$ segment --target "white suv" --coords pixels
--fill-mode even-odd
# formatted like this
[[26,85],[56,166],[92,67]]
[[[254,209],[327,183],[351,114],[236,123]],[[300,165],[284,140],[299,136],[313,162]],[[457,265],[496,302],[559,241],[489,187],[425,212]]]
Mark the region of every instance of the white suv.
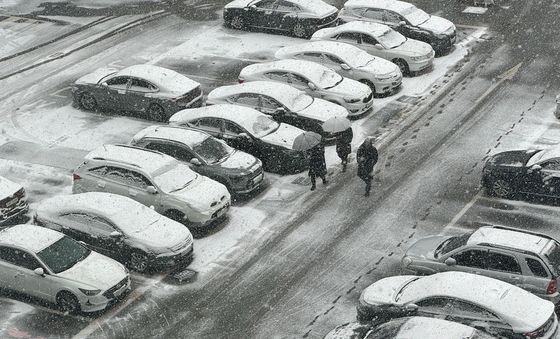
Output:
[[169,156],[159,152],[125,145],[104,145],[92,151],[86,155],[85,160],[73,173],[73,193],[81,193],[95,191],[113,193],[129,197],[147,206],[152,206],[158,212],[176,221],[181,222],[189,227],[198,228],[205,226],[225,216],[230,206],[230,194],[224,185],[194,172],[186,165]]

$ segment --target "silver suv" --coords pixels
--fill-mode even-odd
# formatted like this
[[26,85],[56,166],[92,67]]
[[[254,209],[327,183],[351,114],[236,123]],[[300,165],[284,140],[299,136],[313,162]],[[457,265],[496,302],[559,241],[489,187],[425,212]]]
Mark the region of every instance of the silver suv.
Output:
[[230,206],[230,194],[224,185],[194,172],[186,165],[165,154],[159,152],[126,145],[104,145],[92,151],[85,157],[85,161],[73,172],[73,193],[81,193],[94,191],[112,193],[129,197],[147,206],[152,206],[158,212],[172,219],[194,228],[205,226],[225,216]]
[[473,232],[455,236],[433,236],[421,239],[412,245],[406,253],[401,262],[405,272],[420,275],[448,271],[459,271],[483,275],[504,281],[522,288],[556,304],[560,301],[560,297],[557,288],[560,271],[560,244],[554,239],[546,235],[502,226],[484,226]]

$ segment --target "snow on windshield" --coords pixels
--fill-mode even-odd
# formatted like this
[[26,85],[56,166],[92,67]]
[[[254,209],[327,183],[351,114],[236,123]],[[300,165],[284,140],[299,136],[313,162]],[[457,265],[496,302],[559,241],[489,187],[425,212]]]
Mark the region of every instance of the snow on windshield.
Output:
[[416,26],[421,24],[427,21],[430,17],[427,13],[420,9],[415,7],[410,7],[402,12],[401,14],[409,21],[411,25]]
[[406,41],[406,37],[394,30],[390,29],[384,32],[379,36],[377,38],[378,41],[384,46],[389,49],[391,49],[397,47],[401,45]]
[[193,151],[198,155],[203,158],[206,163],[213,164],[219,162],[228,156],[233,153],[234,149],[219,141],[209,136],[200,143],[193,146]]
[[320,76],[318,77],[316,82],[319,87],[324,89],[331,88],[335,86],[342,81],[342,76],[341,76],[335,72],[330,70],[324,70]]
[[311,105],[313,101],[312,97],[304,93],[301,93],[295,97],[291,103],[291,110],[296,111],[300,111],[306,108]]
[[276,130],[279,126],[279,123],[265,116],[258,116],[255,121],[252,125],[252,134],[257,137],[260,138],[265,136],[271,133]]
[[192,181],[196,179],[197,174],[190,169],[187,165],[176,163],[173,167],[169,168],[165,171],[155,176],[154,180],[156,184],[159,188],[165,192],[170,193],[186,188]]

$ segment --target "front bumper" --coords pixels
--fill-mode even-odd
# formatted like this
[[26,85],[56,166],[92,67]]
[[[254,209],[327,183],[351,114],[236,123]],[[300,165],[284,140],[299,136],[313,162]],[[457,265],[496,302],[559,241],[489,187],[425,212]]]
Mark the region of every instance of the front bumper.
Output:
[[411,61],[408,63],[409,67],[410,72],[417,72],[422,71],[429,68],[433,66],[433,57],[431,57],[431,58],[418,61]]
[[207,214],[201,214],[201,219],[193,221],[192,220],[188,220],[188,216],[185,217],[188,224],[195,228],[203,228],[210,225],[219,220],[222,220],[226,215],[231,205],[229,198],[227,201],[218,208]]
[[128,276],[124,284],[114,291],[110,291],[111,289],[108,290],[95,296],[90,297],[82,295],[80,298],[81,310],[86,313],[93,312],[101,311],[109,307],[120,300],[124,299],[131,290],[131,282]]
[[0,212],[0,225],[4,225],[28,212],[29,208],[26,196],[19,200],[15,205],[1,209]]
[[236,185],[232,185],[232,189],[234,193],[239,194],[247,194],[252,192],[256,190],[261,187],[264,181],[264,171],[261,170],[248,177],[240,183]]
[[373,109],[373,100],[369,100],[368,102],[364,103],[365,102],[351,103],[345,103],[344,106],[348,111],[349,112],[348,116],[350,117],[355,116],[360,116],[365,114],[369,112]]
[[181,252],[161,254],[156,256],[150,263],[150,267],[172,267],[182,263],[191,262],[194,256],[194,246],[192,243]]
[[401,86],[402,82],[402,77],[398,76],[400,77],[397,77],[385,80],[379,80],[375,79],[374,84],[376,92],[376,94],[383,94],[390,93],[394,91]]

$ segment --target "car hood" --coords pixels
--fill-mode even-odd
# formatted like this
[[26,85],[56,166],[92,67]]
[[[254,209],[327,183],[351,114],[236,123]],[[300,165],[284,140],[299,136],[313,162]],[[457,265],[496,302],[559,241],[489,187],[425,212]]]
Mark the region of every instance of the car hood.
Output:
[[396,51],[409,56],[421,56],[432,55],[433,49],[430,45],[424,42],[412,39],[407,39],[404,43],[397,47],[391,50]]
[[232,8],[244,8],[248,6],[251,2],[254,2],[254,0],[235,0],[229,3],[224,6],[225,9]]
[[255,157],[242,151],[236,150],[227,158],[218,165],[221,167],[231,169],[235,169],[246,170],[254,166],[258,161]]
[[532,156],[538,151],[536,150],[516,150],[512,151],[509,151],[498,153],[494,155],[488,160],[488,164],[492,166],[509,167],[524,167]]
[[396,294],[401,288],[405,284],[412,280],[418,278],[415,276],[406,275],[404,276],[395,276],[382,279],[374,283],[365,289],[362,293],[362,298],[365,303],[372,305],[395,304],[395,298]]
[[93,251],[91,251],[90,255],[67,270],[58,274],[58,276],[71,280],[86,284],[90,286],[94,289],[98,289],[105,290],[115,285],[122,280],[127,277],[126,270],[123,265],[112,259]]
[[413,244],[410,247],[406,252],[406,256],[408,256],[425,259],[434,259],[434,252],[437,248],[442,242],[451,236],[431,236],[429,237],[423,238],[417,241]]
[[100,80],[109,75],[116,72],[116,70],[114,69],[106,68],[102,68],[83,76],[76,80],[75,84],[81,85],[79,84],[88,84],[93,85],[97,84]]
[[0,177],[0,199],[2,199],[10,196],[14,194],[18,191],[23,188],[21,185],[2,177]]
[[348,117],[348,112],[345,108],[341,106],[327,101],[322,99],[315,98],[312,104],[304,109],[297,112],[297,114],[303,117],[312,119],[324,122],[330,118],[338,116],[343,117]]
[[229,193],[224,185],[204,176],[198,175],[196,179],[184,189],[169,194],[184,202],[198,210],[203,212],[211,209],[214,202],[220,202],[222,197],[229,199]]
[[430,16],[430,18],[425,22],[418,26],[422,28],[428,30],[437,34],[443,34],[449,31],[455,31],[455,27],[453,23],[446,19],[436,16]]
[[266,135],[260,139],[265,142],[288,149],[292,149],[293,143],[295,138],[303,132],[302,130],[296,127],[287,124],[281,123],[278,129],[273,133]]
[[364,66],[358,67],[358,69],[363,70],[376,75],[377,76],[383,76],[388,77],[393,75],[396,73],[400,73],[399,67],[393,63],[387,60],[379,58],[376,58]]
[[358,98],[362,99],[370,95],[371,89],[366,85],[358,81],[346,78],[344,78],[339,84],[334,87],[324,90],[331,93],[336,93],[344,97],[353,98]]
[[184,225],[165,217],[161,216],[149,224],[136,231],[127,234],[133,241],[141,243],[149,248],[152,252],[159,253],[167,252],[178,245],[185,242],[192,243],[192,236],[188,229]]

